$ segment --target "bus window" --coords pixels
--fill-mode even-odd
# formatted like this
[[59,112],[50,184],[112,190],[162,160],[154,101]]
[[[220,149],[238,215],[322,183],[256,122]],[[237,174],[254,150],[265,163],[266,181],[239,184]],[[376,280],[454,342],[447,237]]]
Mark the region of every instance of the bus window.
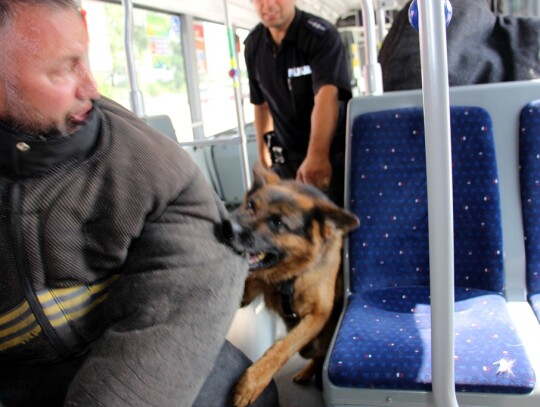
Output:
[[[145,113],[150,115],[167,114],[171,119],[179,141],[193,141],[193,135],[182,50],[180,18],[176,15],[134,8],[133,13],[133,41],[138,81],[139,86],[144,95]],[[82,0],[82,7],[86,10],[90,37],[90,50],[89,54],[90,64],[98,85],[100,93],[131,109],[129,95],[130,89],[123,38],[123,10],[120,4],[106,3],[99,0]]]
[[244,41],[251,30],[241,29],[236,29],[236,34],[238,41],[238,58],[239,66],[241,74],[241,84],[243,95],[243,102],[245,121],[247,123],[252,123],[254,120],[254,109],[252,105],[249,100],[249,82],[247,74],[247,68],[245,63],[244,54]]
[[[234,91],[229,73],[231,68],[226,25],[200,20],[195,20],[194,25],[197,56],[197,64],[200,82],[199,87],[201,99],[205,136],[213,136],[238,127]],[[253,110],[249,102],[248,96],[249,88],[245,72],[242,76],[242,89],[246,116],[246,121],[253,121]],[[235,50],[238,54],[240,68],[245,67],[243,63],[242,43],[247,35],[247,30],[236,29],[236,45]]]

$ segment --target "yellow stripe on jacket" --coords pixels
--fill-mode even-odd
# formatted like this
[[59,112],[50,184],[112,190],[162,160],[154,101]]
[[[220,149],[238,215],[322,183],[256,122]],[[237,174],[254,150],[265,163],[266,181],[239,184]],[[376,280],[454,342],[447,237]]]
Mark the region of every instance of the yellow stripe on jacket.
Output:
[[[36,295],[44,311],[52,326],[56,328],[68,324],[68,322],[82,318],[90,312],[98,305],[104,301],[108,295],[111,285],[120,277],[116,275],[93,285],[40,290]],[[25,300],[10,311],[0,315],[0,351],[24,344],[39,335],[42,330],[30,308],[29,303]]]

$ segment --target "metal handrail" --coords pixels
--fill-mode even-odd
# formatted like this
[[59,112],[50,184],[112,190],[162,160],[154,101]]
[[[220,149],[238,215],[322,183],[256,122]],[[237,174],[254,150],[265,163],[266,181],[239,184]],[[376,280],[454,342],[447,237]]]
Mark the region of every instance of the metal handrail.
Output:
[[379,95],[383,93],[382,72],[381,67],[377,60],[377,45],[378,43],[375,28],[375,17],[374,8],[372,0],[362,0],[362,18],[365,42],[365,62],[364,69],[365,91],[367,95]]
[[449,91],[445,17],[443,0],[418,0],[420,45],[425,133],[429,236],[431,319],[432,367],[432,386],[436,407],[458,407],[455,391],[454,366],[454,265],[453,232],[453,206],[452,183]]
[[227,0],[223,0],[224,8],[225,20],[228,36],[229,49],[230,55],[231,77],[233,81],[233,86],[238,125],[238,129],[240,140],[240,157],[242,177],[244,191],[248,191],[251,185],[251,181],[247,147],[247,137],[245,129],[245,123],[240,78],[240,72],[237,57],[235,39],[233,27],[230,21],[228,9]]
[[133,6],[131,0],[122,0],[122,4],[124,13],[124,42],[129,81],[130,81],[130,101],[133,112],[140,118],[144,118],[145,116],[144,100],[143,95],[138,86],[137,76],[134,62],[133,43]]
[[[432,370],[432,387],[436,407],[457,407],[454,373],[454,283],[453,212],[450,123],[450,112],[445,15],[443,0],[418,0],[420,48],[421,56],[423,107],[424,111],[428,208],[430,271]],[[364,68],[367,95],[383,94],[381,67],[377,62],[377,38],[375,34],[374,6],[371,0],[362,0],[362,12],[365,35],[365,48],[366,64]]]

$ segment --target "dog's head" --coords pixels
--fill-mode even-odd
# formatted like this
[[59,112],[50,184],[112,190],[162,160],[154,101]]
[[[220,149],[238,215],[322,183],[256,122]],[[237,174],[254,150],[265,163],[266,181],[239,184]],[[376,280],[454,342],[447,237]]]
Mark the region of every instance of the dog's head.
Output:
[[293,181],[281,180],[278,175],[265,169],[256,164],[254,168],[254,182],[252,188],[247,193],[241,206],[231,214],[231,220],[234,248],[249,255],[249,271],[260,273],[261,277],[269,281],[282,280],[286,277],[291,278],[317,261],[328,245],[336,239],[342,239],[343,235],[359,225],[359,220],[354,214],[335,205],[320,191],[312,186]]

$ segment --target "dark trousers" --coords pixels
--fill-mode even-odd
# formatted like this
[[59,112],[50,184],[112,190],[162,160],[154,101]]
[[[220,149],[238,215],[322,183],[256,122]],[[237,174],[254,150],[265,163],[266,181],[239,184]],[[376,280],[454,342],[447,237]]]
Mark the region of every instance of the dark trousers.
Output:
[[[219,355],[215,365],[210,375],[203,386],[193,406],[196,407],[226,407],[233,406],[234,387],[247,368],[251,365],[251,361],[240,351],[227,341],[223,347]],[[273,380],[265,390],[251,406],[256,407],[279,407],[277,388]]]
[[[33,366],[15,370],[0,366],[0,407],[61,407],[70,382],[85,359],[80,358],[73,361],[69,361],[44,368],[37,368]],[[239,350],[233,346],[230,342],[226,341],[220,353],[213,369],[203,386],[195,402],[193,407],[232,407],[235,385],[246,369],[251,365],[251,361]],[[279,407],[276,384],[272,381],[253,406],[258,407]]]

